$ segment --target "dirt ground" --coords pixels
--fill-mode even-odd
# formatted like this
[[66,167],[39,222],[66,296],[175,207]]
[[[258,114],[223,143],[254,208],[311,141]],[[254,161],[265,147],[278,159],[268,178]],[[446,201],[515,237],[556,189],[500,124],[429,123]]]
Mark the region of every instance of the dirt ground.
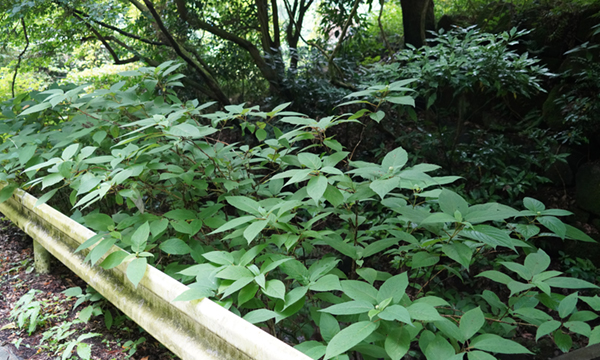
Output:
[[[78,352],[86,359],[91,348],[90,359],[103,360],[119,360],[123,359],[144,360],[155,360],[178,359],[174,355],[100,296],[91,289],[87,290],[85,283],[57,260],[53,265],[51,274],[44,275],[36,273],[33,269],[34,260],[32,240],[8,220],[0,219],[0,346],[23,359],[45,360],[50,359],[80,359]],[[27,320],[22,328],[19,328],[19,319],[11,316],[11,312],[21,297],[33,289],[38,290],[34,299],[28,302],[30,309],[40,308],[36,329],[30,334]],[[83,295],[68,297],[61,292],[72,287],[80,287]],[[109,310],[113,321],[108,330],[104,314]],[[74,308],[75,303],[87,294],[86,300]],[[89,313],[93,309],[91,316],[87,322],[83,322]],[[77,345],[78,338],[88,345]],[[85,334],[98,334],[87,339]]]

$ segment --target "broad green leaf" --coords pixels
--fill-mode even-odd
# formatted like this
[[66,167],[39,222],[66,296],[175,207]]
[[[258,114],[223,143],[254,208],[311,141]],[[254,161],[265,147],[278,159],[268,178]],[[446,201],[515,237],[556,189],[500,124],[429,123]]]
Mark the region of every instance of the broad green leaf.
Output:
[[546,270],[550,264],[550,258],[543,250],[539,249],[537,253],[532,253],[527,256],[524,262],[525,267],[529,270],[532,275],[536,275]]
[[427,360],[448,360],[452,359],[455,354],[454,348],[442,335],[438,333],[433,340],[429,344],[424,351]]
[[237,280],[241,278],[248,277],[253,277],[254,275],[248,268],[241,266],[235,265],[231,265],[225,267],[215,275],[218,278],[230,280]]
[[592,330],[590,326],[586,323],[582,321],[568,321],[563,324],[567,328],[572,332],[588,337],[590,336]]
[[238,295],[238,299],[237,303],[238,307],[244,304],[253,298],[256,294],[259,288],[259,285],[255,283],[250,283],[247,285],[239,291]]
[[312,359],[317,360],[321,358],[325,353],[326,349],[325,345],[317,341],[310,340],[308,341],[304,341],[299,344],[294,346],[294,348],[300,351]]
[[83,322],[86,323],[88,322],[92,314],[94,308],[90,305],[91,306],[88,306],[79,312],[78,318]]
[[300,286],[293,289],[285,294],[285,300],[284,302],[285,304],[281,311],[285,310],[289,307],[295,304],[300,300],[304,299],[306,294],[308,290],[308,288],[304,286]]
[[242,225],[255,219],[257,218],[254,216],[243,216],[231,220],[221,226],[215,230],[210,233],[210,234],[214,234],[229,230],[241,225]]
[[471,340],[470,345],[473,348],[480,350],[504,354],[532,354],[528,349],[516,342],[508,339],[505,339],[497,335],[493,334],[483,334]]
[[542,216],[537,218],[537,221],[549,229],[561,238],[564,239],[566,235],[566,227],[564,223],[556,217],[550,216]]
[[302,152],[298,154],[298,161],[303,165],[313,170],[317,170],[321,168],[322,166],[322,162],[319,156],[308,152]]
[[514,250],[513,242],[509,235],[505,232],[500,229],[493,227],[489,225],[476,225],[470,230],[462,230],[460,234],[468,238],[478,241],[482,242],[494,248],[494,249],[498,246],[503,246]]
[[382,310],[378,315],[381,319],[389,321],[398,321],[402,322],[406,324],[412,325],[411,317],[408,311],[405,307],[398,305],[391,305]]
[[471,351],[467,353],[468,359],[469,360],[497,360],[497,358],[490,354],[481,351],[475,350],[476,351]]
[[327,178],[322,175],[317,176],[312,176],[307,185],[307,193],[315,202],[318,206],[320,200],[323,196],[327,188],[328,184]]
[[409,283],[408,276],[406,272],[391,277],[384,282],[379,289],[376,300],[379,303],[388,298],[393,298],[392,302],[397,303],[401,300]]
[[100,264],[101,267],[105,269],[110,269],[115,267],[121,264],[123,261],[129,254],[123,251],[115,251],[107,256]]
[[252,223],[244,230],[243,234],[245,239],[247,240],[248,244],[250,244],[263,229],[267,226],[269,221],[267,220],[260,220]]
[[434,322],[435,326],[447,336],[448,338],[456,340],[460,342],[464,342],[466,341],[464,337],[463,333],[455,323],[454,321],[447,318],[442,318]]
[[242,318],[245,320],[253,324],[264,322],[275,317],[277,315],[274,311],[266,309],[260,309],[249,312]]
[[42,183],[42,190],[55,184],[63,180],[64,178],[61,174],[57,173],[53,173],[44,177]]
[[400,179],[396,177],[391,178],[382,180],[378,179],[373,181],[369,186],[369,187],[383,199],[388,193],[400,185]]
[[373,286],[367,283],[362,281],[352,280],[346,280],[341,282],[342,289],[345,294],[349,297],[355,300],[368,302],[374,305],[378,304],[377,298],[378,292]]
[[330,274],[324,276],[320,278],[314,283],[309,285],[310,290],[315,291],[329,291],[342,290],[338,275]]
[[115,225],[113,220],[109,215],[101,213],[93,213],[83,217],[84,223],[86,226],[96,231],[108,231],[108,228]]
[[555,277],[544,281],[542,281],[552,287],[562,288],[567,289],[573,289],[594,288],[600,288],[593,284],[583,280],[574,278],[559,277]]
[[177,296],[172,302],[184,301],[188,301],[197,300],[214,296],[215,294],[214,290],[213,290],[208,287],[204,287],[199,286],[195,287],[191,287],[187,290]]
[[[369,284],[373,285],[373,284],[377,279],[378,272],[375,270],[371,268],[367,268],[363,267],[356,270],[356,272],[362,279],[366,280]],[[380,299],[380,294],[378,294],[378,301],[380,302],[385,299]]]
[[229,265],[234,263],[234,259],[232,254],[228,252],[222,251],[215,251],[211,252],[208,252],[201,255],[209,261],[220,265]]
[[173,238],[168,240],[161,243],[159,247],[160,249],[168,254],[179,255],[183,255],[187,254],[191,252],[191,248],[182,240],[177,238]]
[[192,220],[197,218],[196,213],[192,211],[184,209],[176,209],[168,212],[163,215],[165,217],[174,220]]
[[562,319],[566,318],[568,316],[575,310],[578,299],[578,292],[569,295],[563,299],[560,303],[558,307],[558,311],[559,315]]
[[244,196],[230,196],[226,197],[226,201],[231,205],[241,210],[257,216],[262,216],[260,211],[260,207],[259,203],[252,199]]
[[444,223],[450,222],[451,223],[457,222],[456,218],[453,216],[443,213],[433,213],[421,221],[420,224],[421,225],[429,224]]
[[25,165],[33,156],[34,155],[37,148],[37,146],[35,145],[27,145],[29,146],[25,146],[18,149],[19,162],[21,165]]
[[544,210],[545,210],[545,205],[541,202],[533,198],[527,197],[523,198],[523,203],[524,207],[533,212],[540,212]]
[[533,284],[523,283],[516,281],[512,281],[507,284],[507,286],[511,292],[510,296],[512,296],[515,294],[525,291],[535,286]]
[[593,297],[581,296],[580,299],[587,303],[592,309],[598,312],[600,312],[600,298],[597,294]]
[[344,203],[344,197],[340,190],[338,189],[334,186],[328,184],[326,189],[323,195],[324,198],[335,207],[337,207],[342,204]]
[[570,225],[565,224],[566,230],[565,236],[567,239],[571,239],[576,240],[587,242],[597,242],[588,235],[582,231]]
[[477,307],[464,313],[461,318],[459,328],[463,334],[465,340],[469,339],[477,333],[485,323],[485,318],[483,313],[479,307]]
[[2,203],[9,199],[12,195],[13,193],[18,187],[16,184],[12,183],[9,184],[4,186],[0,192],[0,203]]
[[526,267],[520,264],[513,262],[501,262],[501,264],[511,271],[515,272],[523,279],[527,281],[531,280],[533,276],[533,275],[530,270]]
[[85,360],[89,360],[91,357],[91,346],[93,346],[87,343],[81,342],[77,344],[77,346],[76,351],[78,356],[82,359]]
[[534,319],[538,320],[547,321],[552,320],[552,316],[541,310],[533,308],[533,307],[524,306],[514,310],[514,313],[524,318]]
[[126,272],[127,277],[133,284],[136,289],[137,286],[145,274],[147,266],[147,258],[135,258],[128,264]]
[[333,337],[327,346],[326,352],[324,360],[326,360],[345,352],[357,345],[377,329],[378,325],[375,323],[368,321],[362,321],[353,324],[345,328]]
[[336,335],[340,332],[340,327],[338,321],[331,315],[327,313],[322,313],[319,317],[319,328],[321,335],[326,342],[329,342]]
[[221,299],[222,298],[223,299],[236,292],[240,290],[254,280],[254,278],[252,277],[242,277],[233,282],[230,286],[225,289],[221,289],[222,293]]
[[408,159],[408,155],[406,151],[402,147],[398,147],[387,154],[382,161],[382,167],[384,171],[400,169],[407,163]]
[[148,222],[145,223],[138,227],[131,237],[132,249],[136,253],[140,252],[144,250],[149,236],[150,227]]
[[536,332],[536,341],[538,341],[541,337],[546,335],[556,330],[557,329],[561,326],[561,322],[554,320],[550,320],[539,325],[539,326]]
[[463,215],[467,214],[468,208],[468,203],[459,195],[454,192],[447,189],[443,189],[438,198],[441,211],[449,215],[454,216],[455,212],[458,211]]
[[495,270],[488,270],[476,275],[476,277],[478,277],[482,276],[499,283],[505,284],[506,285],[512,281],[514,280],[509,276],[505,274]]
[[428,252],[421,251],[421,252],[416,253],[413,255],[412,260],[411,266],[414,270],[414,268],[427,267],[432,266],[438,263],[440,259],[438,255],[435,255]]
[[564,333],[559,329],[554,332],[554,337],[553,335],[554,341],[555,343],[562,352],[565,353],[569,352],[572,346],[572,339],[569,335]]
[[45,102],[40,104],[39,104],[29,107],[20,113],[19,116],[27,115],[33,113],[40,112],[51,107],[52,106],[49,102]]
[[61,156],[62,159],[66,161],[70,160],[75,154],[79,148],[79,144],[73,144],[64,149],[64,150]]
[[36,202],[34,206],[35,207],[37,207],[45,203],[52,198],[59,189],[55,189],[48,191],[39,198]]
[[105,238],[97,244],[88,254],[86,257],[86,260],[90,260],[92,265],[96,264],[97,261],[109,251],[116,242],[116,239],[112,238]]
[[436,309],[432,305],[425,303],[414,303],[407,307],[407,309],[412,319],[422,321],[434,321],[439,320],[442,318]]
[[364,301],[350,301],[339,304],[336,304],[326,308],[318,311],[328,313],[334,315],[350,315],[366,313],[375,308],[371,303]]
[[469,268],[471,262],[473,251],[470,247],[462,243],[456,241],[451,244],[446,244],[442,245],[442,249],[443,253],[447,255],[451,259],[457,262],[467,269]]
[[388,333],[384,343],[384,347],[386,352],[391,359],[392,360],[400,360],[407,353],[410,348],[410,336],[408,332],[402,327],[393,330]]
[[285,295],[286,291],[285,285],[280,280],[274,279],[266,282],[266,286],[263,292],[266,295],[273,298],[277,298],[283,300],[285,299]]
[[600,325],[594,328],[591,333],[590,333],[588,346],[591,345],[595,344],[600,343]]
[[379,110],[377,112],[369,114],[369,117],[378,123],[385,117],[385,113],[383,111]]

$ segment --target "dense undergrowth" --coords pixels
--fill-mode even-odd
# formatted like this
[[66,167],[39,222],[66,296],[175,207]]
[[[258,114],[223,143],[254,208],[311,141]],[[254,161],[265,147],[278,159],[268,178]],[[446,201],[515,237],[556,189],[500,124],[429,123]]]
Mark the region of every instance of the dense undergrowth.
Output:
[[[390,112],[398,113],[414,106],[412,79],[372,86],[352,94],[338,109],[360,109],[317,119],[287,110],[285,103],[267,112],[256,107],[228,106],[222,111],[212,111],[210,103],[181,102],[172,88],[181,85],[176,63],[169,62],[155,68],[142,68],[122,74],[130,79],[86,94],[85,87],[66,86],[23,94],[2,104],[2,179],[8,183],[0,192],[0,200],[5,201],[17,187],[23,187],[99,233],[79,248],[92,248],[85,260],[108,269],[126,261],[128,279],[137,286],[149,263],[191,287],[177,299],[181,302],[207,297],[287,341],[315,359],[349,359],[358,353],[363,359],[401,358],[407,353],[429,359],[494,359],[496,354],[531,353],[535,345],[519,340],[524,332],[535,333],[536,340],[549,335],[559,349],[566,352],[573,347],[600,342],[598,286],[555,270],[540,244],[559,241],[593,241],[588,235],[558,219],[571,212],[546,208],[542,202],[526,197],[517,208],[486,201],[475,206],[447,187],[460,177],[434,175],[439,166],[428,163],[407,164],[410,155],[401,147],[387,150],[380,161],[364,161],[330,134],[341,124],[387,123]],[[115,243],[123,249],[103,257]],[[246,136],[249,142],[230,142]]]

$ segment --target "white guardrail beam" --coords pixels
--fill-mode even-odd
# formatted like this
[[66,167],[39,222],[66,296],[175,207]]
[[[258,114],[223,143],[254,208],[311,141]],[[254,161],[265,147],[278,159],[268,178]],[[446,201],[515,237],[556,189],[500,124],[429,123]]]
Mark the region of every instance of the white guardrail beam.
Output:
[[[76,248],[95,233],[56,210],[45,204],[33,208],[38,199],[21,190],[17,190],[11,198],[0,205],[0,211],[8,218],[129,317],[174,353],[184,360],[200,359],[205,360],[248,360],[252,359],[269,360],[311,360],[307,356],[208,299],[186,302],[172,302],[174,298],[189,288],[175,280],[152,266],[148,266],[144,277],[138,285],[137,289],[127,280],[125,263],[108,270],[83,262],[88,250],[74,253]],[[119,250],[116,246],[109,253]]]

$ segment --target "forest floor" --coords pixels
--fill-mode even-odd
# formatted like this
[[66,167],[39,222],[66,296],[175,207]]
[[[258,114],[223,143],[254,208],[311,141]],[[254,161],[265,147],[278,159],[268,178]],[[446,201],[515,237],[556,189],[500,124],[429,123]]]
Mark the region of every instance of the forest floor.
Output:
[[[39,274],[34,271],[33,241],[9,221],[2,219],[0,223],[0,360],[9,359],[30,359],[35,360],[88,358],[98,360],[119,360],[123,359],[144,360],[156,360],[177,359],[173,354],[91,289],[86,290],[86,284],[60,262],[55,260],[50,274]],[[22,296],[35,289],[39,291],[32,300],[27,302],[25,309],[39,309],[35,330],[29,334],[28,321],[19,329],[19,319],[10,315]],[[83,291],[80,296],[67,297],[62,292],[68,288],[80,287]],[[106,326],[104,315],[108,310],[112,316],[112,323],[110,329]],[[77,301],[84,297],[88,300],[74,307]],[[93,312],[86,323],[89,312],[93,308]],[[78,338],[86,345],[78,345]]]

